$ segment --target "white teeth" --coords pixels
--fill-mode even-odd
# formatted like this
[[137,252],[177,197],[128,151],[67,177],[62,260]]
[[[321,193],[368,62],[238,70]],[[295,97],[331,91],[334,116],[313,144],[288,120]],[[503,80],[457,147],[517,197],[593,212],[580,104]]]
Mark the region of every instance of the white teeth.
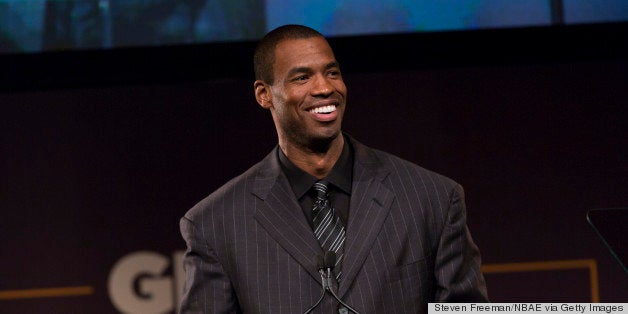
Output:
[[311,109],[309,111],[313,113],[330,113],[334,111],[336,111],[336,106],[332,105],[327,105],[329,106],[324,106]]

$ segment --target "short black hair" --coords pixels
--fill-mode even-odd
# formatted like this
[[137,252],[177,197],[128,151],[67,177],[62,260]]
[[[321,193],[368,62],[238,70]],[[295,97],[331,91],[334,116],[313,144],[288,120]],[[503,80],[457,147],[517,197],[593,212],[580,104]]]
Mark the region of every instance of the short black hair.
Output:
[[254,63],[255,79],[264,81],[268,84],[272,85],[274,80],[273,70],[273,66],[275,59],[275,47],[282,41],[296,39],[305,39],[315,37],[324,37],[321,33],[309,27],[301,25],[290,24],[276,28],[268,33],[261,39],[256,48],[254,54]]

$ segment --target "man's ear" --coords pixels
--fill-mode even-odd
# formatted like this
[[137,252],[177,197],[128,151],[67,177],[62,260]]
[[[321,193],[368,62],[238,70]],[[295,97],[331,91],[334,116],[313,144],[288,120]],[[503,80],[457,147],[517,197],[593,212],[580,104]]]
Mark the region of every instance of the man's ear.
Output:
[[272,106],[272,99],[271,95],[270,86],[261,80],[256,80],[254,83],[254,91],[256,99],[258,103],[262,108],[266,109],[270,109]]

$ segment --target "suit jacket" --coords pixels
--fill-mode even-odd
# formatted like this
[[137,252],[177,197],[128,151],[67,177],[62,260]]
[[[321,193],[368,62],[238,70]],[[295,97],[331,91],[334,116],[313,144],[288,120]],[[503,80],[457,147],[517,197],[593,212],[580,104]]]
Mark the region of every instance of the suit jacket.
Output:
[[[487,302],[485,283],[480,270],[480,256],[467,228],[463,188],[452,180],[384,152],[369,148],[349,137],[355,152],[352,189],[346,233],[343,279],[334,288],[340,298],[361,313],[427,313],[427,302]],[[228,182],[188,211],[180,222],[181,232],[187,244],[184,265],[186,276],[180,313],[302,313],[315,303],[321,292],[321,279],[317,269],[317,260],[323,253],[294,195],[278,161],[277,152],[273,151],[267,157],[244,173]],[[338,303],[328,294],[314,313],[337,313]]]

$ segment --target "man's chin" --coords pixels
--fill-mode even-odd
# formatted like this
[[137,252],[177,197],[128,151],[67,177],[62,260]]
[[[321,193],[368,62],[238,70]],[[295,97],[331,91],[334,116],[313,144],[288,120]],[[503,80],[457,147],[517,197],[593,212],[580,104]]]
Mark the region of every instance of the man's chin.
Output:
[[332,132],[326,132],[321,134],[317,134],[309,138],[307,146],[314,151],[319,152],[326,152],[339,137],[341,133],[340,129]]

